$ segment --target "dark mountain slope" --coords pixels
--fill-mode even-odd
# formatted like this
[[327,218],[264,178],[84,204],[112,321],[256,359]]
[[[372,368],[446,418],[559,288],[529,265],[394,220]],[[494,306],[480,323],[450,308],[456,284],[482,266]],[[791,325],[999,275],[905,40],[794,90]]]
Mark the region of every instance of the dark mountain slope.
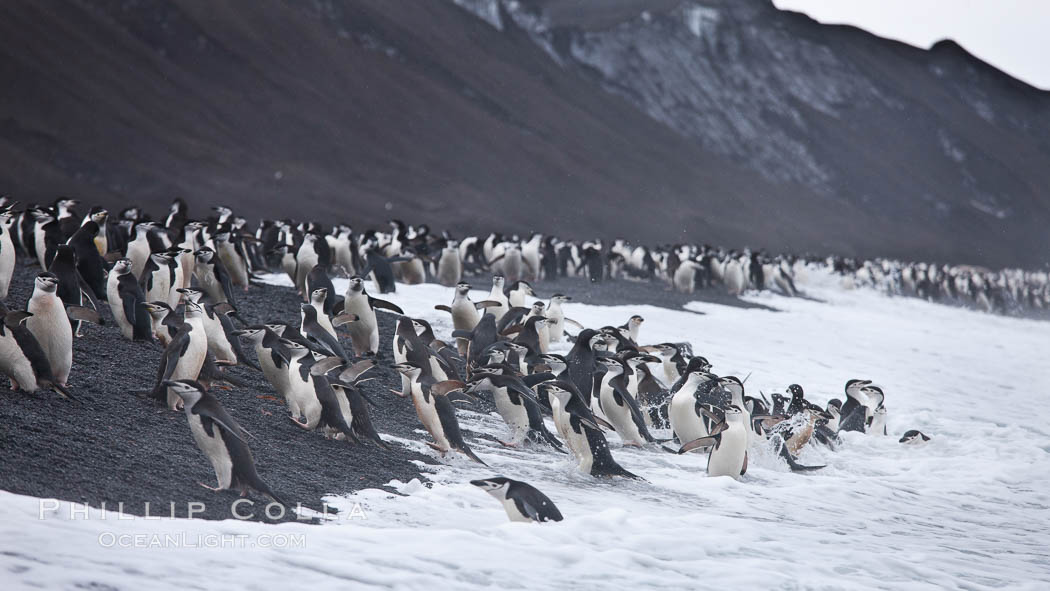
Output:
[[[222,202],[250,215],[312,217],[372,226],[394,216],[458,230],[546,231],[581,237],[623,235],[639,241],[697,240],[730,244],[1006,263],[1046,259],[1047,175],[1046,135],[1046,94],[1002,82],[1003,75],[958,65],[974,62],[949,45],[924,53],[840,27],[823,27],[799,16],[761,10],[720,20],[723,37],[709,55],[688,44],[696,40],[682,3],[659,0],[578,3],[561,11],[561,25],[543,19],[557,6],[468,2],[502,26],[498,29],[450,2],[328,1],[243,4],[154,0],[27,1],[0,4],[0,69],[9,89],[0,95],[0,189],[30,202],[67,194],[117,207],[136,200],[159,214],[174,195],[184,196],[197,211]],[[858,122],[843,116],[855,95],[830,89],[808,101],[805,93],[789,96],[789,110],[767,108],[783,78],[813,70],[805,34],[816,35],[864,75],[859,93],[886,94],[889,102]],[[805,46],[792,68],[760,58],[708,73],[725,83],[715,98],[695,82],[696,68],[722,68],[733,43],[750,56],[746,41],[773,35],[785,43]],[[606,57],[616,63],[633,46],[651,60],[613,77],[601,69]],[[941,64],[943,85],[905,92],[908,81],[932,79],[930,64]],[[967,93],[991,106],[993,120],[973,118]],[[830,84],[845,74],[831,67],[821,78]],[[646,26],[636,26],[645,7],[655,9]],[[930,169],[917,154],[928,150],[938,165]],[[881,81],[872,74],[878,66],[894,70]],[[765,67],[765,87],[751,76]],[[951,156],[964,153],[963,173]],[[667,67],[684,75],[667,79]],[[666,117],[651,105],[668,105]]]

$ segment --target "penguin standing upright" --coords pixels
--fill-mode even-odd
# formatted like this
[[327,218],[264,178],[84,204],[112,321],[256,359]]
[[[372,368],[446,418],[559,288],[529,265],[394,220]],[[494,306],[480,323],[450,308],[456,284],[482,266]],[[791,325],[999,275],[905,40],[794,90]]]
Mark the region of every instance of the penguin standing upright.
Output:
[[449,240],[442,249],[437,262],[435,277],[439,284],[448,287],[456,286],[460,281],[462,277],[462,264],[458,247],[457,241]]
[[249,284],[248,264],[238,251],[236,245],[231,239],[231,232],[218,232],[214,238],[215,250],[217,255],[230,275],[232,285],[247,289]]
[[115,321],[120,328],[123,336],[131,340],[150,340],[152,333],[152,324],[150,316],[143,306],[145,302],[145,297],[132,271],[132,262],[125,258],[117,261],[110,273],[107,283],[108,302]]
[[169,302],[173,274],[172,263],[172,257],[167,253],[152,253],[144,267],[141,283],[144,288],[146,302],[160,301]]
[[501,275],[495,275],[492,279],[492,287],[489,295],[487,301],[495,302],[497,305],[488,308],[488,312],[492,314],[497,322],[509,311],[510,307],[508,298],[504,292],[504,288],[505,278]]
[[140,279],[151,252],[148,235],[152,227],[152,223],[148,222],[143,222],[136,225],[134,229],[135,234],[134,239],[128,242],[125,256],[131,263],[131,271],[136,280]]
[[196,381],[188,380],[167,381],[162,384],[177,395],[181,400],[195,441],[212,465],[217,479],[217,487],[201,485],[213,491],[228,490],[240,491],[244,496],[250,490],[255,490],[281,504],[285,504],[258,475],[252,454],[245,441],[248,434],[228,413],[221,403]]
[[303,236],[303,241],[296,254],[296,267],[295,286],[297,291],[304,301],[309,301],[309,295],[306,284],[307,277],[311,270],[321,262],[321,258],[318,245],[323,241],[320,237],[313,233],[308,233]]
[[97,242],[98,238],[101,233],[100,226],[93,220],[88,220],[71,236],[67,243],[73,250],[76,263],[76,269],[83,281],[90,289],[94,298],[100,300],[107,300],[106,285],[106,267],[103,255],[99,253]]
[[72,394],[53,376],[47,356],[34,335],[24,324],[26,320],[32,317],[32,313],[19,311],[9,311],[4,304],[0,301],[0,316],[3,320],[0,324],[0,372],[9,377],[12,389],[34,392],[42,388],[52,388],[65,398],[73,399]]
[[[34,290],[27,305],[27,310],[32,316],[25,321],[25,325],[34,336],[46,355],[56,384],[62,386],[66,386],[71,369],[73,352],[72,347],[73,332],[66,306],[58,296],[59,279],[53,273],[45,272],[37,276]],[[70,307],[70,311],[79,310],[85,312],[95,312],[78,307]],[[93,319],[97,321],[97,314]]]
[[561,294],[553,294],[547,306],[545,314],[548,319],[547,326],[551,344],[556,344],[564,341],[565,327],[565,319],[564,312],[561,305],[566,302],[571,301],[571,297]]
[[16,261],[15,245],[12,236],[12,229],[14,226],[14,217],[7,208],[0,210],[0,301],[5,300],[7,296]]
[[354,316],[358,319],[348,325],[355,355],[360,356],[367,354],[377,355],[379,348],[379,336],[378,325],[375,312],[375,308],[384,308],[400,314],[405,314],[399,307],[387,301],[371,297],[365,290],[363,277],[353,276],[350,280],[344,300],[343,312]]

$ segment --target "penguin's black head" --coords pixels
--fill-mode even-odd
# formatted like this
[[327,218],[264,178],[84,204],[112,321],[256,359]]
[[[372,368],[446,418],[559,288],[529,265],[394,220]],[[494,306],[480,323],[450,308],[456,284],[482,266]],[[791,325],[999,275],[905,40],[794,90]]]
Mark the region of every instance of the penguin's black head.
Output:
[[312,291],[311,296],[312,300],[319,301],[323,300],[327,297],[328,289],[323,287]]
[[162,384],[179,396],[183,401],[185,410],[189,413],[192,406],[203,397],[204,389],[198,381],[185,379],[174,381],[166,381]]
[[44,292],[52,293],[57,291],[59,280],[57,276],[49,272],[43,272],[37,275],[35,283],[37,288]]
[[511,480],[502,476],[497,476],[489,478],[469,481],[471,484],[482,489],[487,492],[491,493],[502,490],[512,482]]
[[461,294],[466,294],[472,289],[472,285],[466,282],[459,282],[456,287],[457,292]]
[[355,275],[350,278],[349,283],[349,290],[355,292],[359,292],[363,291],[364,287],[364,279],[357,275]]
[[832,398],[834,399],[829,400],[827,404],[827,409],[835,408],[836,410],[840,410],[842,406],[842,401],[836,398]]
[[132,263],[130,259],[124,258],[125,259],[120,259],[115,262],[112,271],[118,275],[122,275],[131,272],[132,268]]
[[733,391],[738,390],[743,396],[744,386],[741,380],[735,376],[726,376],[719,378],[719,382],[728,390]]
[[235,336],[243,338],[252,341],[261,341],[267,329],[267,326],[252,326],[244,329],[235,330],[231,333]]
[[852,387],[858,389],[863,386],[871,384],[871,380],[855,379],[851,379],[846,382],[845,389],[848,393]]
[[194,287],[189,287],[187,288],[178,288],[176,291],[182,295],[185,302],[198,302],[203,296],[203,292],[201,289]]
[[800,385],[796,384],[791,384],[787,389],[791,395],[793,399],[801,399],[804,395],[803,389]]
[[214,255],[214,251],[209,247],[205,246],[195,251],[194,255],[197,261],[203,263],[209,263],[212,259]]
[[172,311],[170,307],[167,303],[160,301],[156,301],[154,302],[144,303],[143,306],[152,317],[159,318],[163,318]]
[[903,435],[899,441],[900,444],[920,445],[931,440],[931,437],[928,436],[917,430],[908,430]]
[[492,281],[493,285],[502,288],[505,282],[505,278],[502,274],[493,275]]

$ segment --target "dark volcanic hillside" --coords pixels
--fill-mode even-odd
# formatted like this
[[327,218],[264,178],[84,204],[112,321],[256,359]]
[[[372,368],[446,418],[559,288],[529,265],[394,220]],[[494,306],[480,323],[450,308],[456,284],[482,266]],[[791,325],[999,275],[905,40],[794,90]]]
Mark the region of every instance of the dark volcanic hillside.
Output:
[[542,231],[666,242],[682,239],[766,247],[939,258],[997,264],[1046,262],[1050,242],[1050,95],[1014,81],[946,42],[927,52],[873,37],[856,29],[822,26],[800,15],[776,11],[767,0],[684,2],[668,0],[476,0],[412,2],[380,0],[251,3],[247,5],[166,0],[25,1],[0,4],[0,67],[7,89],[0,96],[0,189],[28,202],[66,193],[117,207],[136,199],[159,213],[173,196],[182,195],[197,209],[223,202],[252,215],[338,218],[363,227],[393,216],[465,230]]

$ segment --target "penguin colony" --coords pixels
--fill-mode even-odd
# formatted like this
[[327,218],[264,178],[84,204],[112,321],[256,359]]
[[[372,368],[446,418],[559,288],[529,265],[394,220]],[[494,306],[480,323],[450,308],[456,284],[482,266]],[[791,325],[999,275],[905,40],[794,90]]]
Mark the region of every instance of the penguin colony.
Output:
[[[716,375],[709,361],[680,343],[645,343],[640,334],[645,319],[634,315],[619,326],[584,327],[565,316],[561,306],[571,298],[557,293],[542,303],[529,282],[565,275],[663,280],[681,292],[721,285],[732,294],[769,287],[795,296],[794,269],[805,260],[692,246],[649,249],[617,241],[607,250],[598,242],[570,243],[537,234],[524,241],[494,234],[458,240],[392,220],[389,232],[355,233],[344,224],[327,231],[320,224],[262,221],[254,232],[228,208],[218,206],[207,220],[191,219],[184,201],[175,200],[163,222],[151,221],[138,207],[126,208],[115,219],[99,206],[80,217],[74,199],[22,208],[8,198],[0,198],[0,367],[15,391],[51,390],[75,400],[69,388],[73,340],[91,323],[160,350],[153,388],[137,395],[186,416],[192,437],[215,469],[218,490],[253,491],[285,503],[259,476],[249,447],[251,437],[223,407],[214,384],[238,384],[223,368],[240,364],[261,372],[287,406],[289,421],[333,439],[388,448],[370,417],[377,392],[368,390],[369,372],[382,363],[402,375],[401,388],[390,391],[412,405],[432,440],[426,443],[441,455],[456,453],[485,466],[459,427],[456,408],[486,397],[508,426],[502,445],[571,456],[580,470],[595,477],[639,479],[616,462],[606,435],[613,431],[624,444],[660,453],[705,453],[708,475],[741,478],[747,471],[749,451],[766,444],[796,472],[820,469],[797,462],[806,445],[837,446],[842,430],[885,436],[888,432],[884,390],[868,380],[849,379],[842,400],[833,399],[824,407],[809,402],[800,384],[758,399],[746,393],[746,378]],[[828,264],[860,282],[889,282],[923,297],[985,297],[989,310],[1007,310],[1010,305],[1042,308],[1050,301],[1046,274],[882,262],[858,264],[836,259]],[[397,283],[422,283],[428,277],[453,289],[451,301],[434,307],[450,315],[455,330],[443,340],[425,320],[407,317],[396,305],[368,293],[367,279],[379,294],[394,292]],[[254,274],[275,269],[288,274],[303,302],[283,319],[248,319],[237,313],[237,292],[249,289]],[[550,498],[526,483],[498,476],[470,482],[500,500],[512,521],[559,521],[563,517]],[[41,267],[25,310],[12,310],[4,304],[17,255]],[[491,292],[483,301],[471,301],[464,274],[492,274]],[[400,315],[393,339],[381,343],[376,311]],[[337,272],[351,277],[345,294],[336,293],[330,277]],[[931,438],[912,429],[899,442],[918,446]],[[568,339],[573,347],[563,356],[551,350]],[[671,440],[654,437],[656,429],[671,431]]]

